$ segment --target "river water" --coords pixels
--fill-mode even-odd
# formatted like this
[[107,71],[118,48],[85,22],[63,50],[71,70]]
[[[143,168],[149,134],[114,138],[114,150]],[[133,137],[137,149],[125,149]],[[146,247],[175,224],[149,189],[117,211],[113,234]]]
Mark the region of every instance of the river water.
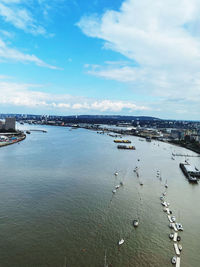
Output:
[[[22,143],[0,148],[0,267],[7,267],[100,267],[104,267],[104,255],[106,250],[108,266],[119,267],[131,266],[138,267],[160,267],[171,266],[171,259],[175,254],[172,241],[167,237],[170,232],[168,219],[162,208],[159,197],[165,190],[164,185],[167,179],[168,186],[166,199],[170,202],[170,207],[179,222],[183,224],[184,230],[180,235],[183,249],[181,255],[181,267],[200,267],[200,235],[199,231],[200,213],[200,186],[189,184],[179,168],[179,163],[186,159],[181,157],[171,158],[171,152],[181,153],[196,154],[188,150],[165,143],[140,141],[138,137],[128,137],[136,147],[135,151],[118,150],[112,137],[83,129],[70,130],[63,127],[43,127],[48,133],[32,132]],[[188,160],[193,165],[200,168],[200,158],[194,157]],[[112,195],[112,189],[123,180],[124,186],[119,188],[116,194]],[[140,223],[138,228],[134,229],[131,222],[139,216]],[[135,165],[139,167],[140,179],[133,171]],[[125,242],[120,248],[116,245],[121,238],[125,238]],[[162,182],[156,176],[157,169],[161,171]],[[113,176],[115,171],[119,172],[118,177]],[[139,181],[143,181],[144,185],[140,186]],[[31,126],[37,128],[42,126]]]

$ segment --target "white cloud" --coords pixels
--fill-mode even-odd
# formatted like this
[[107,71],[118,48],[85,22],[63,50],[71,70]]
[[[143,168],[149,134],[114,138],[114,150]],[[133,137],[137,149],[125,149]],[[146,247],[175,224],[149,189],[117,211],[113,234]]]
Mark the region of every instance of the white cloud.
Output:
[[59,69],[58,67],[50,65],[46,63],[34,55],[26,54],[23,53],[16,49],[11,48],[7,46],[5,42],[3,42],[0,38],[0,59],[6,61],[10,61],[8,60],[14,61],[26,63],[33,63],[37,65],[38,66],[44,67],[52,69]]
[[0,2],[0,16],[7,22],[11,24],[17,28],[36,35],[39,34],[44,35],[46,34],[46,30],[35,20],[32,14],[26,7],[21,5],[24,1],[16,0],[11,0],[11,1],[4,0]]
[[98,100],[91,98],[81,97],[77,97],[65,94],[53,94],[41,92],[38,88],[44,87],[44,85],[30,84],[17,83],[6,80],[4,76],[0,76],[0,94],[0,105],[9,105],[23,107],[32,108],[36,110],[50,110],[55,112],[59,110],[65,112],[73,111],[85,112],[83,111],[112,112],[119,112],[125,109],[129,111],[141,111],[148,110],[148,107],[142,105],[138,105],[129,101],[125,101],[103,100]]
[[168,100],[175,99],[180,97],[184,99],[182,103],[182,108],[188,109],[190,102],[196,102],[195,109],[200,108],[196,101],[200,101],[200,32],[199,28],[200,24],[200,0],[168,0],[164,1],[146,0],[125,0],[119,11],[108,10],[101,16],[92,15],[83,17],[78,24],[84,33],[90,37],[99,38],[104,40],[104,48],[113,50],[120,53],[129,59],[135,66],[126,65],[116,66],[109,64],[95,67],[91,67],[86,71],[90,74],[104,78],[134,84],[134,90],[141,90],[145,92],[161,99],[160,104],[168,103],[169,109],[176,106],[176,103],[169,105]]

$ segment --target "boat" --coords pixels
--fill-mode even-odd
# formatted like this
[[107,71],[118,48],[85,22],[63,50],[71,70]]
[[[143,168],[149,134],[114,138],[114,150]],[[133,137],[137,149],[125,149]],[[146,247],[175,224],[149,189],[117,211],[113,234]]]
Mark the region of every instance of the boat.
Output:
[[172,264],[176,264],[177,258],[175,255],[171,260]]
[[167,180],[166,179],[165,188],[168,188]]
[[118,174],[118,172],[115,172],[114,175],[117,176]]
[[122,245],[125,241],[126,240],[122,239],[118,242],[118,245]]
[[178,231],[183,231],[183,227],[181,223],[177,223],[175,224],[176,226]]
[[140,182],[140,185],[143,186],[143,182]]
[[116,190],[112,190],[112,193],[115,194],[116,192]]
[[122,187],[124,185],[122,181],[121,180],[120,184]]
[[106,255],[106,251],[105,250],[104,263],[104,267],[108,267]]
[[163,209],[164,212],[167,212],[167,208],[165,206]]
[[134,227],[138,227],[139,223],[140,222],[136,219],[133,220],[133,225]]
[[181,244],[178,244],[178,247],[180,251],[182,251],[182,247]]
[[173,239],[174,238],[174,234],[172,233],[170,233],[169,236],[170,239]]
[[173,224],[171,223],[170,222],[169,226],[172,230],[173,227]]
[[175,216],[171,216],[171,219],[174,223],[176,220]]
[[178,242],[181,241],[181,237],[179,236],[177,236],[177,240]]
[[131,141],[129,140],[114,140],[115,143],[131,143]]
[[115,188],[118,189],[119,189],[120,185],[116,185]]
[[146,141],[149,142],[151,142],[151,138],[150,137],[146,137]]
[[118,145],[117,147],[118,149],[122,149],[135,150],[136,149],[135,146],[130,146],[122,145]]
[[29,134],[30,134],[30,131],[27,130],[26,133]]

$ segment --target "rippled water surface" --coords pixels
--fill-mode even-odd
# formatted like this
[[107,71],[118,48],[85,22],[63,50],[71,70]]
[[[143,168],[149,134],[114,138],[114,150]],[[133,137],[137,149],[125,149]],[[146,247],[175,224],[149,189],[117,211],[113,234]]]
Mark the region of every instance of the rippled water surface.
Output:
[[[104,254],[106,249],[109,266],[118,267],[132,266],[137,267],[151,267],[171,266],[171,257],[175,255],[172,241],[167,237],[170,232],[168,219],[161,206],[159,197],[165,190],[164,186],[166,179],[169,186],[166,197],[175,216],[183,224],[184,230],[181,234],[183,250],[181,254],[181,267],[198,267],[200,260],[199,246],[200,242],[199,224],[200,220],[200,192],[199,185],[190,185],[179,168],[179,163],[186,158],[176,157],[175,161],[171,159],[171,152],[196,154],[183,148],[173,146],[165,143],[140,141],[137,137],[128,137],[136,147],[136,151],[117,150],[112,137],[83,129],[71,130],[59,127],[46,127],[48,133],[32,132],[22,143],[6,147],[0,148],[0,267],[7,267],[64,267],[104,267]],[[200,167],[200,158],[194,157],[188,160],[193,165]],[[122,180],[125,186],[119,188],[116,194],[112,196],[112,190]],[[133,229],[132,222],[139,215],[140,223],[137,229]],[[122,237],[126,242],[118,249],[117,243]],[[138,165],[140,178],[132,171]],[[157,169],[161,171],[162,182],[156,176]],[[113,174],[116,170],[120,173],[116,178]],[[140,186],[139,181],[143,181],[144,185]]]

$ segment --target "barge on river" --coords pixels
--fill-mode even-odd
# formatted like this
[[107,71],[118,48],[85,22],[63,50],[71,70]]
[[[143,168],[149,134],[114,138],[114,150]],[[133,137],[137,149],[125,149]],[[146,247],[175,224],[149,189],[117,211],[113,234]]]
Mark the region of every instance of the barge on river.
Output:
[[186,163],[180,163],[180,167],[184,174],[188,179],[189,182],[196,183],[198,182],[198,178],[200,178],[200,172],[197,168],[193,168],[190,164]]
[[119,145],[116,147],[119,149],[123,149],[134,150],[137,149],[133,146]]
[[115,143],[131,143],[131,141],[129,140],[114,140]]

